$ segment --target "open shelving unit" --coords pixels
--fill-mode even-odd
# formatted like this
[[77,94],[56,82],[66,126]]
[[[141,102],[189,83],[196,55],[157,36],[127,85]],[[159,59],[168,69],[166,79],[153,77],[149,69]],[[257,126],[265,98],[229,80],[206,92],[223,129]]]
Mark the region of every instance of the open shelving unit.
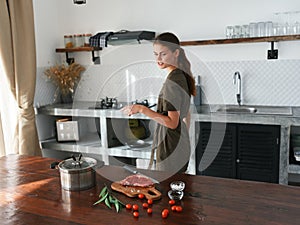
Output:
[[227,44],[248,43],[269,42],[271,43],[271,48],[267,53],[267,58],[270,59],[277,59],[278,57],[278,50],[274,48],[274,44],[275,42],[286,41],[300,40],[300,34],[298,35],[285,35],[281,36],[261,37],[242,38],[226,39],[220,39],[204,40],[186,41],[182,41],[181,44],[183,46],[187,46],[208,45],[212,45]]
[[181,44],[183,46],[202,45],[207,45],[222,44],[226,44],[245,43],[266,42],[274,42],[285,41],[300,40],[300,34],[298,35],[287,35],[281,36],[261,37],[242,38],[224,39],[220,39],[204,40],[186,41],[182,41]]
[[76,52],[91,52],[92,54],[92,61],[96,64],[100,64],[100,58],[99,56],[95,56],[95,51],[99,51],[103,49],[99,47],[75,47],[73,48],[57,48],[56,51],[58,53],[65,53],[66,55],[66,61],[69,65],[70,64],[74,63],[75,59],[70,57],[69,58],[69,53]]
[[[144,140],[146,144],[144,147],[135,147],[124,145],[117,145],[113,147],[109,147],[108,140],[111,133],[108,126],[108,120],[113,119],[120,119],[124,120],[133,119],[150,119],[141,115],[131,116],[127,116],[118,110],[114,109],[93,109],[89,107],[94,104],[91,102],[78,102],[74,104],[56,104],[44,106],[36,109],[36,115],[41,116],[42,114],[44,120],[56,121],[57,118],[66,117],[70,117],[79,123],[80,135],[79,141],[72,141],[58,142],[56,138],[52,133],[41,139],[40,144],[43,149],[52,149],[58,151],[62,151],[84,153],[100,155],[104,158],[110,156],[145,159],[150,159],[151,151],[152,138]],[[98,118],[100,123],[100,136],[93,126],[89,126],[90,123],[95,124],[95,119]],[[43,128],[46,130],[55,130],[55,123],[51,123],[52,127],[47,126]],[[40,121],[42,124],[44,121]]]
[[[270,42],[271,44],[271,48],[268,52],[268,59],[277,59],[278,57],[278,50],[274,48],[274,42],[287,41],[300,40],[300,34],[298,35],[285,35],[281,36],[261,37],[242,38],[226,39],[221,39],[201,40],[183,41],[180,43],[182,46],[186,46],[209,45],[231,44],[244,43],[251,43],[266,42]],[[69,57],[69,53],[76,52],[91,52],[92,54],[92,61],[96,64],[100,64],[100,58],[99,56],[95,56],[95,51],[100,51],[103,49],[99,47],[76,47],[74,48],[57,48],[56,51],[58,53],[65,53],[66,55],[66,62],[69,64],[73,63],[76,59]]]

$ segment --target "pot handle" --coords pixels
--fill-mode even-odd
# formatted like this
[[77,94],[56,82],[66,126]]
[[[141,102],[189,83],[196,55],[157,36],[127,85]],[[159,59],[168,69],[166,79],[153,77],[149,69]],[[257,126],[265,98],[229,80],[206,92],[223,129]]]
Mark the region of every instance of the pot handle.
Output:
[[[59,163],[57,160],[56,162],[52,162],[50,165],[50,167],[51,169],[55,169],[56,167]],[[65,160],[68,159],[72,158],[74,161],[77,161],[75,156],[73,154],[69,157],[65,158]],[[82,156],[81,152],[78,157],[78,161],[80,161],[82,157]]]
[[56,162],[51,163],[50,166],[51,169],[55,169],[56,167],[56,166],[60,163],[56,161]]

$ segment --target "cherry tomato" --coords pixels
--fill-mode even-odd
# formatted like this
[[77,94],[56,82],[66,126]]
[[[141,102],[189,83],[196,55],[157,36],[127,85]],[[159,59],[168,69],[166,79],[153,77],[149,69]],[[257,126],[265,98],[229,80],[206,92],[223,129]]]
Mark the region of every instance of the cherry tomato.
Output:
[[173,205],[171,208],[171,210],[175,212],[176,210],[176,205]]
[[137,204],[134,204],[132,207],[132,208],[134,211],[138,211],[139,208]]
[[161,214],[162,216],[162,218],[167,218],[169,214],[169,210],[168,209],[164,209]]
[[144,203],[142,204],[143,208],[148,208],[150,206],[146,203]]
[[176,204],[175,203],[175,200],[171,199],[173,200],[169,200],[169,204],[172,205]]
[[176,206],[176,211],[178,212],[182,212],[183,208],[180,206]]
[[133,215],[135,218],[139,217],[139,212],[135,211],[134,210]]
[[126,206],[126,209],[132,209],[132,205],[130,204],[126,204],[125,208]]
[[153,200],[152,199],[148,199],[147,202],[149,205],[153,204]]
[[144,199],[145,195],[143,194],[139,194],[138,197],[140,199]]
[[147,211],[148,214],[152,214],[153,211],[152,208],[148,208]]

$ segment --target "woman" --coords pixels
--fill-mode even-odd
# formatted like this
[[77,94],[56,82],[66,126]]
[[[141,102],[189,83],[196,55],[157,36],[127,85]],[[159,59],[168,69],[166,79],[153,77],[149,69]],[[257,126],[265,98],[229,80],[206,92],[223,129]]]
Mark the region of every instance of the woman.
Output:
[[189,121],[190,96],[196,94],[195,83],[191,72],[190,65],[184,51],[180,46],[179,40],[173,33],[161,33],[154,41],[154,54],[159,68],[167,70],[168,75],[158,97],[157,112],[154,111],[145,106],[136,104],[124,107],[122,110],[130,115],[141,113],[157,122],[154,134],[150,166],[152,165],[155,152],[156,150],[156,169],[174,172],[185,172],[188,165],[190,154],[190,145],[188,133]]

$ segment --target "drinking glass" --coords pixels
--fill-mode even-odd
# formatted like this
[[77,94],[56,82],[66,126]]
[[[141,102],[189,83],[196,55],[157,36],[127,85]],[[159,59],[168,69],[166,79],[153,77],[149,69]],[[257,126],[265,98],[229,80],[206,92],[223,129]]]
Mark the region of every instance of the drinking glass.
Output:
[[234,25],[234,33],[233,38],[240,38],[241,36],[242,29],[240,25],[236,25],[235,27]]
[[289,34],[293,35],[298,34],[299,34],[300,30],[300,22],[299,24],[300,17],[299,19],[300,15],[300,11],[292,11],[294,12],[290,12],[289,16],[290,20],[289,25]]
[[273,36],[274,34],[273,26],[273,22],[269,21],[265,22],[265,36]]
[[226,29],[226,38],[228,39],[232,39],[233,37],[234,27],[232,26],[227,26]]
[[281,25],[278,23],[274,23],[273,26],[273,35],[276,36],[280,36],[281,34]]
[[252,37],[257,37],[257,23],[250,23],[249,26],[249,36]]
[[249,25],[242,25],[241,37],[247,38],[248,36],[249,38]]
[[258,22],[257,27],[257,35],[258,37],[262,37],[266,36],[265,31],[265,23],[263,22]]

